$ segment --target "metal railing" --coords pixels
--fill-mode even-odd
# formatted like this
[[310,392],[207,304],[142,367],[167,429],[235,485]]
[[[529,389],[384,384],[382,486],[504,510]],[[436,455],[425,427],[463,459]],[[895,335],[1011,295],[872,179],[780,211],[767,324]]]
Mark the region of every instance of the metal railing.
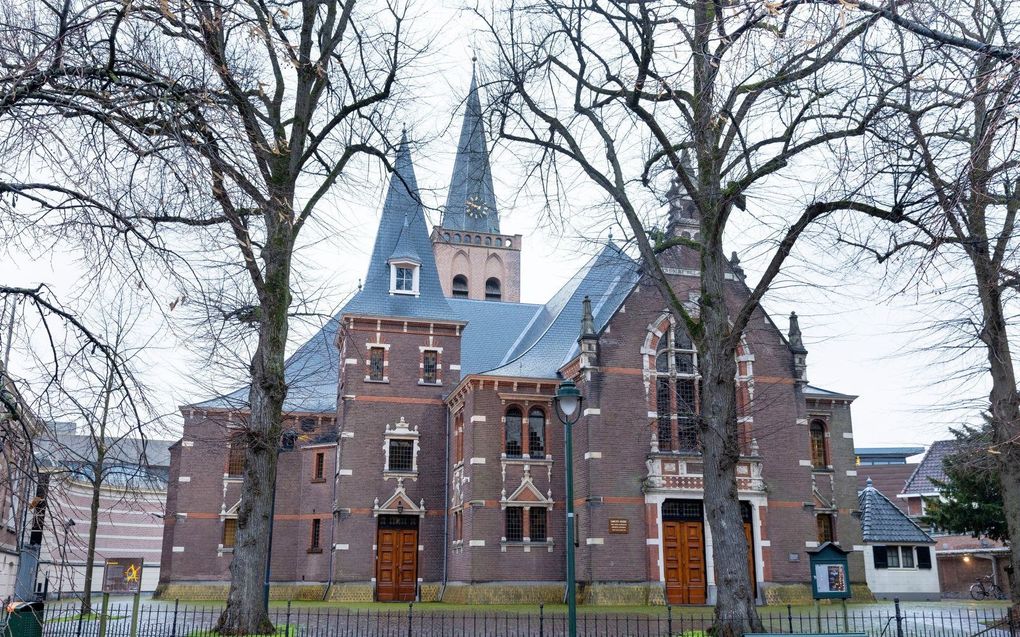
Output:
[[[559,637],[568,633],[564,608],[527,607],[517,610],[488,610],[482,606],[462,610],[450,609],[441,604],[395,605],[386,609],[290,604],[270,608],[277,637]],[[903,610],[898,603],[876,608],[850,609],[845,613],[837,606],[825,607],[819,612],[768,607],[758,609],[766,633],[865,633],[872,637],[1020,637],[1020,607],[926,607]],[[139,607],[137,634],[131,634],[132,603],[111,603],[104,623],[95,615],[81,617],[78,603],[50,603],[45,607],[43,637],[209,637],[222,610],[221,606],[196,603],[146,601]],[[706,637],[713,620],[713,609],[688,607],[636,608],[623,612],[584,606],[578,616],[577,634],[587,637]]]

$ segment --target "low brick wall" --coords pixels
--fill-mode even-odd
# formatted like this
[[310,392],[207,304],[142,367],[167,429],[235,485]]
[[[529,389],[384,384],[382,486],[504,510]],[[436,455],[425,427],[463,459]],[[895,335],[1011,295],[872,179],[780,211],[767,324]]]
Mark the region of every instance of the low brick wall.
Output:
[[[811,586],[807,584],[786,584],[782,585],[772,584],[766,584],[762,587],[766,605],[809,605],[814,603]],[[876,600],[868,585],[862,582],[852,582],[851,587],[853,595],[851,599],[856,602],[869,602]],[[821,604],[838,603],[838,600],[822,600]]]
[[602,582],[592,584],[582,585],[579,595],[579,601],[586,605],[605,606],[650,605],[658,606],[665,605],[664,586],[660,583],[625,583]]
[[563,602],[564,585],[552,583],[501,582],[499,583],[448,583],[442,599],[443,603],[462,604],[539,604],[543,603],[554,604]]
[[[194,583],[178,583],[162,584],[158,586],[153,595],[154,599],[169,600],[179,599],[193,601],[226,601],[229,590],[229,584],[217,582],[196,582]],[[273,583],[270,588],[270,599],[276,601],[317,601],[322,599],[326,591],[326,584],[308,583]],[[367,600],[349,600],[352,601],[371,601],[371,590]]]

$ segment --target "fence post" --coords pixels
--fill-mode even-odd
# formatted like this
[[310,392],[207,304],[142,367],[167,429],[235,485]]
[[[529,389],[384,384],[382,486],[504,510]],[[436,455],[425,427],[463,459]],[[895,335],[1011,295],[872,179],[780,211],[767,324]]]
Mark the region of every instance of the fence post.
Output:
[[1007,617],[1010,637],[1018,637],[1018,621],[1017,615],[1020,610],[1020,606],[1010,606],[1007,611]]
[[539,608],[540,612],[539,617],[539,633],[540,637],[544,637],[544,604],[540,602],[540,606]]
[[902,637],[904,636],[902,624],[902,618],[900,606],[900,602],[899,598],[894,598],[895,612],[895,617],[897,628],[897,637]]
[[413,608],[413,602],[408,604],[407,627],[407,637],[412,637]]
[[671,605],[667,603],[667,631],[669,636],[672,637],[673,635],[673,630],[672,609]]
[[171,633],[171,637],[176,637],[176,632],[178,613],[179,599],[175,599],[174,609],[173,616]]
[[98,637],[106,637],[106,631],[107,617],[109,606],[109,593],[103,591],[102,598],[102,603],[101,612],[98,630]]
[[140,592],[136,591],[133,596],[133,604],[131,620],[130,637],[137,637],[138,633],[138,621],[140,601]]
[[787,604],[789,633],[793,633],[793,623],[792,606],[791,604]]
[[285,637],[290,637],[289,632],[289,628],[291,616],[291,608],[292,600],[287,600],[286,612],[285,627],[285,634],[284,632]]

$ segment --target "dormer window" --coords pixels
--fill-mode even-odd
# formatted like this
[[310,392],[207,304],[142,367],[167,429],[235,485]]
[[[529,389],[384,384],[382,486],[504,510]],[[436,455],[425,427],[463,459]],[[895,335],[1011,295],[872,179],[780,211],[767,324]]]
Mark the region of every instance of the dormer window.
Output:
[[390,293],[394,294],[419,295],[419,264],[408,261],[390,261],[391,275]]

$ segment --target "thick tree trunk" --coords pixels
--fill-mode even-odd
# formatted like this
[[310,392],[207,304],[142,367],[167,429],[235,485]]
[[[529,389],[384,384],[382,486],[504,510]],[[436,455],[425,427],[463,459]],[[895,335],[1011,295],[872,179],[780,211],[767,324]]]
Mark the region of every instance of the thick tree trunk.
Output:
[[748,548],[741,518],[737,487],[736,469],[741,453],[738,433],[736,407],[736,374],[735,349],[730,334],[730,326],[724,291],[725,258],[721,242],[704,239],[702,250],[702,273],[701,322],[704,330],[698,353],[703,385],[702,406],[702,432],[705,466],[704,500],[713,544],[713,567],[716,586],[715,637],[735,637],[747,632],[763,632],[752,594],[753,589],[748,570]]
[[267,215],[269,240],[263,251],[264,286],[260,293],[259,344],[251,362],[250,414],[247,432],[246,463],[240,503],[235,547],[230,567],[231,583],[226,607],[220,617],[216,629],[222,634],[266,634],[274,631],[263,601],[263,596],[274,482],[277,468],[277,452],[282,432],[282,409],[287,390],[284,373],[285,349],[288,331],[287,317],[290,303],[289,281],[292,249],[291,213],[287,210]]
[[[980,335],[986,346],[992,381],[992,388],[989,396],[993,441],[998,462],[1000,487],[1010,546],[1020,548],[1020,404],[1003,306],[997,273],[982,253],[973,256],[985,324]],[[1009,557],[1012,574],[1009,580],[1009,590],[1013,601],[1020,601],[1020,550],[1013,549]]]

